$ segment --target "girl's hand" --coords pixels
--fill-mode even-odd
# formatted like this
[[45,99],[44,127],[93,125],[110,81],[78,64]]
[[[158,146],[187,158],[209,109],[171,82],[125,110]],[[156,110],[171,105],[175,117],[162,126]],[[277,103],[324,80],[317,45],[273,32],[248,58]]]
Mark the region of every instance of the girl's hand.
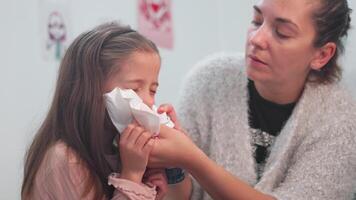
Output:
[[166,195],[168,191],[168,187],[167,178],[165,172],[166,171],[162,168],[154,168],[156,169],[150,168],[152,169],[147,169],[144,175],[144,182],[147,184],[156,186],[157,193],[156,200],[162,200],[165,195]]
[[122,166],[121,177],[122,178],[138,183],[141,183],[144,172],[145,172],[148,160],[148,157],[154,145],[154,139],[152,139],[152,134],[146,131],[141,127],[135,124],[131,124],[127,126],[127,127],[120,136],[118,143]]
[[170,118],[175,125],[174,128],[178,130],[183,131],[177,118],[177,117],[174,107],[170,104],[163,104],[158,107],[157,111],[159,114],[164,113],[166,113],[169,118],[170,116]]

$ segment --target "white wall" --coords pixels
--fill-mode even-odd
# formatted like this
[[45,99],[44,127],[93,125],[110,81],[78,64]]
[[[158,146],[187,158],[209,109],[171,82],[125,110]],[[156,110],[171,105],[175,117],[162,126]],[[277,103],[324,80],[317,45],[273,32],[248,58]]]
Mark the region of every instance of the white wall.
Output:
[[355,58],[356,52],[356,1],[352,0],[351,1],[349,0],[349,4],[352,9],[354,10],[351,17],[352,21],[352,28],[347,39],[345,47],[346,47],[345,51],[345,55],[342,60],[344,68],[344,74],[345,82],[348,86],[355,96],[356,94],[356,56]]
[[[45,114],[50,103],[59,63],[44,61],[40,52],[39,23],[39,0],[0,0],[0,20],[1,24],[0,39],[0,131],[2,138],[0,142],[0,178],[0,199],[19,199],[20,186],[22,181],[23,159],[24,152],[27,147]],[[174,51],[160,50],[163,60],[160,78],[160,87],[157,99],[158,103],[167,102],[177,103],[177,95],[182,79],[191,66],[201,58],[218,51],[243,51],[246,34],[246,29],[250,21],[252,1],[210,0],[196,0],[192,1],[182,0],[173,1],[173,14],[175,41]],[[119,19],[123,22],[136,27],[137,23],[136,14],[136,0],[107,0],[103,1],[85,0],[69,1],[74,36],[98,23],[106,20]],[[354,66],[356,62],[355,54],[356,50],[356,35],[354,29],[350,34],[347,50],[347,55],[344,60],[346,81],[356,94],[356,70]],[[356,8],[356,1],[350,1],[351,7]],[[356,19],[355,12],[352,17]]]

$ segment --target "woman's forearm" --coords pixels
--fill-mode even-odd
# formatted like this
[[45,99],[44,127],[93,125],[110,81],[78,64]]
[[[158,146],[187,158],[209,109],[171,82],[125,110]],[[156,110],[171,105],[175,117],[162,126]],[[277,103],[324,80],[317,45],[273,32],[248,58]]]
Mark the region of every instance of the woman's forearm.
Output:
[[234,176],[228,172],[211,160],[202,152],[198,152],[199,155],[191,157],[196,158],[187,163],[187,169],[191,174],[199,183],[210,195],[213,199],[236,200],[273,200],[274,198],[265,194],[264,194],[250,186],[241,180]]

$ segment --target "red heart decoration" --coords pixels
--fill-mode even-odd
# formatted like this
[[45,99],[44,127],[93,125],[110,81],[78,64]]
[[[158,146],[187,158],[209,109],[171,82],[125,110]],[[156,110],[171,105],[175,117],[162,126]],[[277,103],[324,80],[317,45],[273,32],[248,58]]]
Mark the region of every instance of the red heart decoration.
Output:
[[159,8],[160,10],[160,5],[155,3],[153,3],[152,2],[151,7],[154,12],[158,12]]

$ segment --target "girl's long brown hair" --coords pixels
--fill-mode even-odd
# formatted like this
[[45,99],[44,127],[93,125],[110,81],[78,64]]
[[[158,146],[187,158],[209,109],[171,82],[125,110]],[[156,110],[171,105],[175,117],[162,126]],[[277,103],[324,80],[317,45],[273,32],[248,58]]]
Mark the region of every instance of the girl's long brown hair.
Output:
[[104,147],[103,143],[106,138],[111,136],[107,133],[112,125],[107,116],[103,99],[103,85],[112,72],[116,71],[119,66],[129,58],[132,53],[139,51],[145,52],[158,53],[157,47],[150,41],[128,27],[113,22],[100,25],[92,30],[84,33],[77,37],[68,49],[60,65],[59,73],[53,100],[48,113],[37,133],[25,156],[24,176],[21,193],[22,200],[30,197],[36,174],[47,151],[54,144],[60,140],[66,143],[70,148],[74,150],[88,170],[90,174],[86,183],[86,189],[82,195],[85,196],[90,191],[94,189],[95,193],[95,199],[101,199],[104,195],[108,197],[112,196],[113,187],[107,185],[107,177],[111,172],[108,164],[104,157]]

